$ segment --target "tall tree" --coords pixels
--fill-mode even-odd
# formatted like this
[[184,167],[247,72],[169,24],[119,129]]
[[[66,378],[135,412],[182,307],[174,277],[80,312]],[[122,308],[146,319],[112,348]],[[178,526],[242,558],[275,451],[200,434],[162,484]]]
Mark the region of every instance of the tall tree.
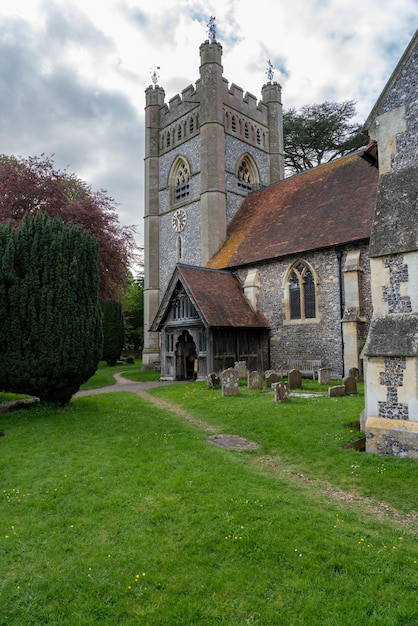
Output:
[[11,224],[0,225],[0,389],[39,397],[43,401],[49,401],[66,404],[83,383],[95,373],[102,351],[102,334],[101,311],[98,299],[98,268],[99,264],[97,242],[90,233],[74,225],[64,225],[61,219],[50,219],[44,214],[39,213],[34,217],[26,216],[18,227]]
[[285,166],[288,172],[297,173],[332,160],[366,144],[368,139],[361,133],[361,125],[351,121],[356,112],[355,102],[351,99],[341,103],[331,102],[325,102],[321,104],[304,105],[299,110],[292,108],[284,112],[283,119]]
[[75,224],[91,232],[98,242],[100,263],[100,299],[120,298],[126,274],[126,270],[134,252],[134,239],[132,229],[119,224],[115,201],[103,190],[93,191],[88,185],[73,174],[55,169],[52,159],[44,156],[25,159],[10,156],[0,155],[0,223],[7,223],[10,219],[14,225],[18,225],[26,214],[32,216],[39,212],[46,213],[50,218],[59,217],[66,223]]
[[103,337],[103,353],[102,357],[110,366],[114,366],[120,357],[124,344],[124,322],[122,312],[122,305],[120,301],[112,300],[106,300],[101,302],[102,313]]
[[123,303],[124,307],[125,330],[125,334],[127,345],[135,350],[142,348],[144,335],[144,279],[143,274],[135,278],[129,272],[127,282],[128,286]]

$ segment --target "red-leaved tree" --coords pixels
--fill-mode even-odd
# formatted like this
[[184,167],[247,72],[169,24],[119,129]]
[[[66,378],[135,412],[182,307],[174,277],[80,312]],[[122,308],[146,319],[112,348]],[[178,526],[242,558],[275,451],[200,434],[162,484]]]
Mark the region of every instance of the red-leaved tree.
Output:
[[52,158],[43,156],[24,159],[11,156],[0,155],[0,223],[10,222],[15,225],[19,224],[26,214],[32,215],[41,212],[52,218],[58,216],[66,223],[76,224],[89,231],[98,240],[100,263],[100,276],[99,295],[100,299],[119,299],[125,282],[127,269],[134,253],[135,246],[132,228],[120,226],[116,208],[116,203],[104,190],[94,191],[88,185],[73,174],[55,169]]

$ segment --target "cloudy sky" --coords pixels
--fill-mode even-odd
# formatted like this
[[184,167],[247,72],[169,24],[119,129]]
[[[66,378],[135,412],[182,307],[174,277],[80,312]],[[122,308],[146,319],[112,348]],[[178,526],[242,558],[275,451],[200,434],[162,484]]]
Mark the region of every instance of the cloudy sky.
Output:
[[120,223],[137,226],[138,242],[142,242],[143,222],[144,92],[149,84],[152,67],[159,66],[159,83],[165,90],[167,101],[198,78],[199,46],[207,37],[207,25],[210,15],[216,16],[217,40],[223,44],[224,77],[258,97],[266,77],[267,59],[271,59],[276,70],[274,78],[281,84],[284,108],[333,100],[356,99],[359,121],[364,121],[417,27],[418,0],[240,0],[0,0],[0,153],[24,156],[53,155],[56,167],[76,174],[95,189],[105,188],[118,204]]

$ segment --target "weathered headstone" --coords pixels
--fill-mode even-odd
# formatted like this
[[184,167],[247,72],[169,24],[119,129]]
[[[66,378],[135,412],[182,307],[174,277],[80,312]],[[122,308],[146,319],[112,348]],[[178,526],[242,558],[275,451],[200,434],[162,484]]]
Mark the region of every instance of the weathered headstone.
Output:
[[257,371],[253,371],[248,374],[248,388],[251,389],[255,389],[262,388],[263,384],[263,375]]
[[319,384],[329,384],[330,382],[330,368],[326,368],[324,367],[318,369],[318,380]]
[[247,377],[247,366],[245,361],[234,362],[234,369],[238,372],[239,378],[243,378]]
[[265,372],[266,387],[271,387],[273,383],[279,382],[280,381],[280,377],[276,372],[272,370],[269,370]]
[[221,382],[220,376],[216,373],[210,373],[207,377],[207,387],[210,388],[216,389],[220,388]]
[[359,379],[359,369],[355,367],[349,369],[349,376],[352,376],[357,382]]
[[302,375],[300,371],[296,369],[292,369],[288,374],[288,387],[291,391],[291,389],[301,388],[302,386]]
[[345,388],[345,393],[346,395],[355,394],[357,393],[357,387],[356,380],[353,376],[349,376],[343,379],[343,383]]
[[222,372],[221,376],[222,394],[224,396],[234,395],[238,395],[239,391],[239,374],[237,370],[233,368],[228,368]]
[[272,383],[271,387],[274,392],[274,398],[275,402],[286,402],[290,401],[290,394],[288,384],[285,382],[276,382]]
[[343,385],[338,385],[336,386],[330,387],[328,390],[328,396],[331,397],[341,397],[345,395],[345,386]]

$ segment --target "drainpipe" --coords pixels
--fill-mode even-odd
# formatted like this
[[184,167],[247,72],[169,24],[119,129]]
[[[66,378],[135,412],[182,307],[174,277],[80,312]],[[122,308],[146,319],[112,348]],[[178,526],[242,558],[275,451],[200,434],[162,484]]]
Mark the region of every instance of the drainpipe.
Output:
[[342,250],[336,250],[336,256],[338,264],[339,288],[340,315],[341,350],[342,364],[342,380],[344,377],[344,347],[343,324],[343,317],[344,313],[343,304],[343,288],[342,265]]

